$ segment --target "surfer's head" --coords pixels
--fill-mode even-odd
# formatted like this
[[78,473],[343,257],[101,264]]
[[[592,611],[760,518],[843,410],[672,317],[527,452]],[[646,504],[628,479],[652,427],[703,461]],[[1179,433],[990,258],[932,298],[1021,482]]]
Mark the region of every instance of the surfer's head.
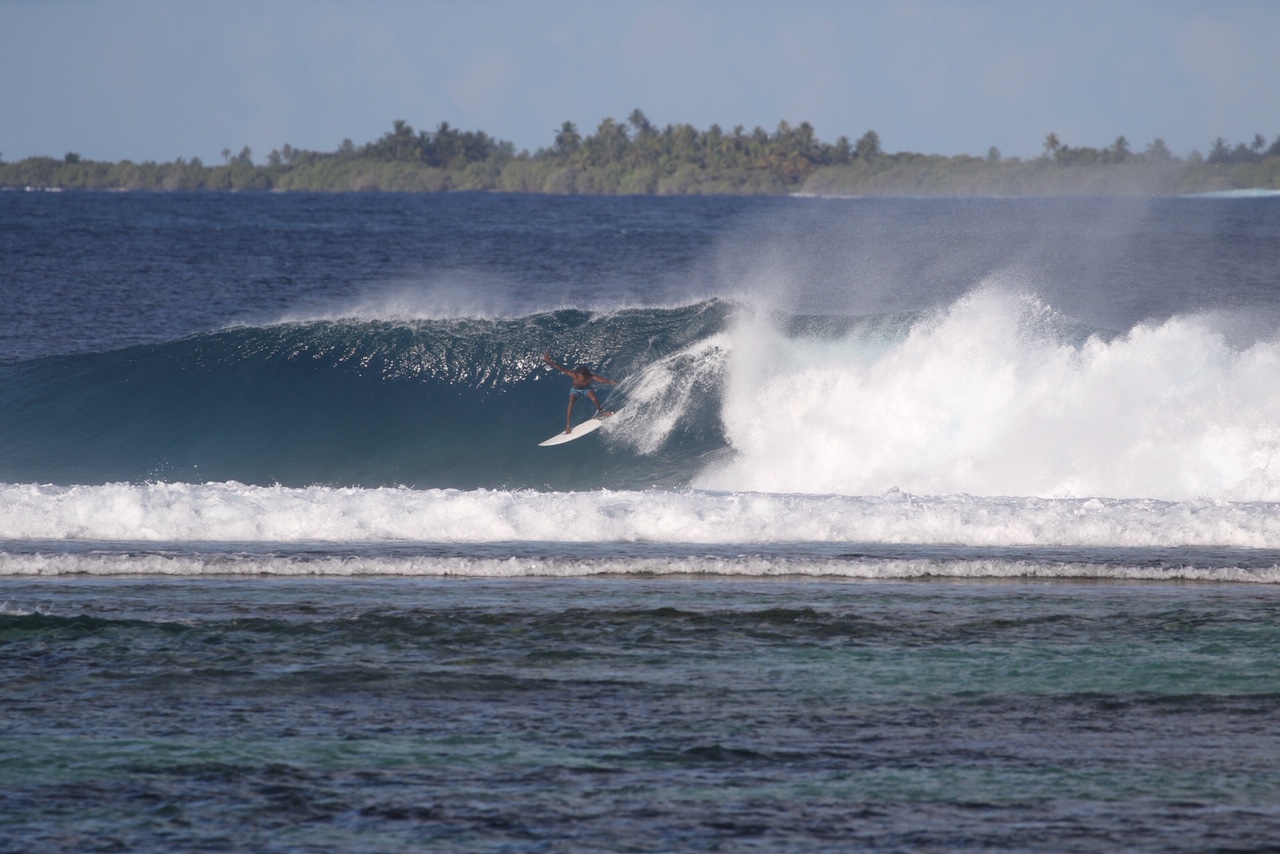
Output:
[[580,364],[575,367],[574,373],[584,378],[589,378],[593,376],[591,369],[586,364]]

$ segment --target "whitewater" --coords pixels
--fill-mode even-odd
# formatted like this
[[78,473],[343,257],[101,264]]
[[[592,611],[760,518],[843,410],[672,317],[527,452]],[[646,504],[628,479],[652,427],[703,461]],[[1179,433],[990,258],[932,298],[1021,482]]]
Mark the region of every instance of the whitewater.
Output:
[[[769,546],[790,543],[847,543],[998,548],[1192,548],[1279,549],[1280,343],[1212,313],[1182,314],[1116,331],[1084,327],[1033,295],[985,282],[935,309],[860,317],[785,314],[749,301],[718,299],[675,308],[551,312],[507,319],[351,316],[234,327],[101,354],[54,356],[9,366],[0,382],[5,394],[1,540],[192,543],[546,543],[564,540],[565,520],[589,520],[592,542]],[[533,447],[555,425],[566,391],[538,357],[549,342],[624,379],[609,400],[620,412],[596,438],[555,450]],[[387,558],[379,571],[421,572],[433,563]],[[33,572],[32,558],[8,557],[3,571]],[[975,574],[1010,572],[986,559],[971,566]],[[80,557],[39,564],[78,572]],[[713,570],[753,572],[720,560]]]

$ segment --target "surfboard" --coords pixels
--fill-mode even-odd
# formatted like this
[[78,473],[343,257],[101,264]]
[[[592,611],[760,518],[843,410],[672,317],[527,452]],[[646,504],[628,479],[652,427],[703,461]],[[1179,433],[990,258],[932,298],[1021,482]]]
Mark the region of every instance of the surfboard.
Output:
[[604,418],[595,417],[573,427],[573,432],[566,434],[562,432],[540,443],[539,446],[546,447],[565,443],[575,440],[591,433],[600,428],[604,422]]

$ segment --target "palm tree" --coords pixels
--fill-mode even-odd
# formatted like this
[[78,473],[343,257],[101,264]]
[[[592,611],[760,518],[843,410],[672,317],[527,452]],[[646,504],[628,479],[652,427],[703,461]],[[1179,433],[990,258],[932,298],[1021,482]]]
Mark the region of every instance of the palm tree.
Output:
[[634,167],[650,164],[658,159],[660,143],[657,131],[647,117],[640,109],[636,108],[628,116],[627,123],[634,129],[634,137],[629,152],[628,162]]
[[610,164],[619,160],[624,153],[629,142],[625,125],[617,123],[613,118],[607,117],[599,124],[594,138],[604,164]]
[[1044,142],[1044,148],[1047,157],[1054,157],[1062,146],[1058,138],[1054,132],[1049,133]]
[[404,119],[395,119],[393,123],[393,129],[382,136],[377,142],[366,147],[367,151],[379,160],[387,161],[417,158],[408,156],[416,146],[413,128]]
[[727,165],[736,166],[736,155],[738,152],[739,143],[743,135],[743,127],[737,124],[732,135],[725,135],[720,138],[719,147],[717,152],[723,165]]
[[1214,140],[1207,159],[1210,163],[1224,162],[1228,161],[1230,157],[1230,150],[1224,138],[1219,137]]
[[692,125],[685,123],[671,128],[671,138],[672,152],[675,158],[681,162],[690,163],[696,163],[698,154],[697,140],[698,132]]
[[567,154],[576,150],[581,142],[581,137],[574,123],[570,121],[565,121],[555,135],[554,146],[559,153]]
[[653,129],[651,123],[640,109],[636,108],[629,115],[627,121],[633,128],[638,136],[650,134]]
[[869,158],[879,156],[882,152],[881,143],[878,134],[873,130],[868,130],[857,142],[855,146],[855,155],[859,158]]

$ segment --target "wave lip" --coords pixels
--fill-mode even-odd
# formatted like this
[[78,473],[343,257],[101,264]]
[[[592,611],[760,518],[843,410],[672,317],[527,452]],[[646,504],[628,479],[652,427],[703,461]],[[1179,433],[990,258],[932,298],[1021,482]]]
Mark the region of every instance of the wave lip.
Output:
[[1159,501],[1144,499],[1055,499],[966,496],[916,496],[893,491],[879,496],[811,495],[670,490],[559,492],[524,490],[415,490],[404,488],[263,487],[232,483],[123,483],[94,486],[0,485],[0,540],[85,540],[127,542],[360,543],[401,542],[436,543],[565,542],[580,534],[588,542],[708,544],[838,543],[929,544],[976,547],[1053,546],[1103,548],[1219,547],[1245,549],[1280,549],[1280,507],[1271,502]]

